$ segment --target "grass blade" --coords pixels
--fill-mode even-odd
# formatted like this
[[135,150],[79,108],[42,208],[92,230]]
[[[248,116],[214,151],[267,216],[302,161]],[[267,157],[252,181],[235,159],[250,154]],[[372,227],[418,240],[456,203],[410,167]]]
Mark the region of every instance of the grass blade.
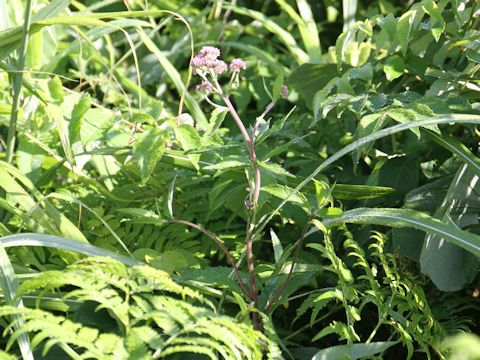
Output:
[[143,31],[139,30],[140,35],[147,48],[155,55],[166,72],[173,82],[179,93],[181,95],[185,92],[185,103],[191,112],[195,120],[201,127],[205,128],[208,126],[208,122],[200,107],[191,94],[186,92],[186,88],[183,82],[179,73],[172,64],[163,53]]
[[90,256],[99,256],[110,257],[121,262],[126,265],[136,265],[143,264],[134,259],[88,244],[70,239],[52,235],[32,233],[25,233],[21,234],[9,235],[0,238],[0,242],[4,247],[27,246],[40,246],[66,250]]
[[447,135],[439,135],[429,130],[425,130],[425,132],[430,138],[443,147],[459,157],[467,164],[468,164],[475,173],[480,177],[480,159],[476,156],[463,144],[454,138]]
[[233,6],[225,4],[225,8],[230,9],[235,12],[242,15],[248,16],[252,18],[261,22],[265,27],[267,29],[279,38],[289,50],[289,51],[295,59],[298,64],[300,65],[308,61],[309,59],[308,55],[299,47],[294,38],[290,33],[282,28],[276,23],[260,12],[245,8],[236,6]]
[[480,116],[476,115],[458,114],[449,114],[438,117],[399,124],[388,128],[383,129],[373,134],[357,140],[346,146],[328,158],[320,165],[304,180],[279,204],[275,210],[271,212],[269,216],[259,224],[255,231],[254,237],[256,237],[264,228],[283,206],[309,182],[324,169],[342,157],[366,144],[379,139],[411,128],[432,125],[454,123],[465,123],[480,124]]
[[379,353],[398,343],[395,341],[387,341],[385,342],[363,343],[359,343],[347,345],[340,345],[334,346],[327,348],[321,350],[314,355],[311,360],[334,359],[338,359],[346,357],[352,360],[368,357]]
[[304,45],[309,57],[308,63],[319,63],[321,59],[320,43],[318,35],[318,31],[308,2],[304,0],[297,0],[297,5],[300,12],[300,16],[293,7],[283,0],[275,0],[282,8],[296,23],[300,32]]
[[22,86],[23,72],[26,54],[27,52],[27,44],[29,35],[31,14],[31,0],[27,0],[26,3],[23,30],[20,45],[18,52],[17,68],[17,72],[15,75],[15,80],[13,94],[12,108],[8,132],[6,151],[6,162],[11,163],[13,159],[13,155],[15,147],[15,142],[16,126],[20,102],[20,95]]
[[[16,299],[16,295],[18,287],[18,281],[16,277],[11,263],[7,253],[0,242],[0,285],[2,292],[7,304],[18,308],[22,308],[23,304],[21,299]],[[17,338],[23,359],[28,360],[34,360],[31,350],[30,343],[27,333],[23,333]],[[23,325],[22,315],[12,315],[15,330],[21,329]]]
[[357,0],[344,0],[342,1],[343,7],[343,20],[344,18],[343,32],[345,32],[349,30],[355,23],[355,18],[357,7]]
[[323,226],[327,227],[333,225],[345,223],[370,224],[382,225],[392,227],[412,227],[430,233],[437,235],[444,239],[469,251],[477,256],[480,256],[480,236],[475,234],[464,231],[453,225],[444,223],[424,213],[418,211],[407,209],[401,209],[379,208],[372,209],[368,208],[359,208],[344,212],[341,216],[331,219],[327,219],[323,221]]

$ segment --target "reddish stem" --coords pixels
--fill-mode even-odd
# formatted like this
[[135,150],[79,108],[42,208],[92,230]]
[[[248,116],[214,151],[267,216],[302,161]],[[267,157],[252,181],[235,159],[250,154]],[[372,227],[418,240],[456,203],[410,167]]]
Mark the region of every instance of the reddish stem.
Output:
[[264,312],[267,313],[271,307],[277,300],[281,294],[284,290],[291,277],[294,268],[296,263],[296,259],[298,255],[305,235],[307,231],[311,221],[315,216],[316,215],[316,211],[317,210],[313,211],[308,220],[302,232],[301,236],[297,245],[296,250],[294,255],[289,273],[287,277],[279,291],[278,291],[274,297],[271,302],[269,301],[266,306]]
[[[164,222],[171,223],[180,223],[185,224],[194,228],[202,232],[208,236],[216,242],[221,248],[230,260],[238,281],[243,291],[251,301],[254,301],[254,297],[250,293],[243,283],[240,276],[239,271],[236,265],[235,261],[230,253],[223,243],[214,235],[212,233],[198,225],[189,221],[178,219],[169,219]],[[253,292],[253,285],[252,290]]]

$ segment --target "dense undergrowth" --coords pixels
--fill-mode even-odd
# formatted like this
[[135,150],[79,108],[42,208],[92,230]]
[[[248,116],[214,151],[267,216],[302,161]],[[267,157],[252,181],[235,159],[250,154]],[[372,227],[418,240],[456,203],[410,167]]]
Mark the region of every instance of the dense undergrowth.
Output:
[[263,359],[478,359],[480,321],[478,279],[480,249],[478,129],[480,122],[480,29],[480,6],[476,0],[370,1],[301,0],[239,1],[0,0],[0,193],[0,286],[3,294],[0,303],[1,359]]

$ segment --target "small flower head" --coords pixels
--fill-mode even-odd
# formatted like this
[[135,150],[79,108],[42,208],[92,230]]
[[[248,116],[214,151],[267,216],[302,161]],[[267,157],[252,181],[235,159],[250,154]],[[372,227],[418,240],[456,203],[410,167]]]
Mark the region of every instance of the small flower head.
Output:
[[200,56],[208,60],[214,61],[215,60],[220,56],[220,51],[218,48],[210,46],[204,46],[200,51],[198,56]]
[[213,91],[213,87],[211,83],[207,81],[204,82],[196,86],[196,90],[200,90],[206,92],[207,94]]
[[226,63],[224,61],[220,60],[216,60],[214,66],[214,70],[216,74],[221,74],[226,71],[227,71],[228,68]]
[[233,59],[230,64],[230,68],[235,72],[240,72],[240,70],[245,70],[246,68],[246,63],[242,59],[236,58],[238,59]]
[[205,66],[206,62],[206,59],[203,57],[199,55],[195,55],[197,56],[194,56],[191,62],[191,65],[195,66],[193,67],[198,67]]
[[280,96],[285,99],[288,97],[288,89],[286,85],[282,83],[280,91]]

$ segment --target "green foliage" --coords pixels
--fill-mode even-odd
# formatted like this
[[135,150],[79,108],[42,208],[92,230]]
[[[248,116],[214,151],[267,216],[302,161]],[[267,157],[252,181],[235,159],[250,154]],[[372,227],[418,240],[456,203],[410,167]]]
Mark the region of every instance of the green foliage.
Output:
[[[106,311],[117,328],[111,333],[100,332],[95,326],[89,326],[72,320],[65,315],[55,315],[43,310],[4,306],[0,308],[1,316],[22,315],[25,323],[10,336],[7,347],[10,347],[19,335],[26,332],[35,334],[32,339],[32,348],[41,347],[44,357],[55,344],[76,354],[80,358],[114,359],[159,357],[179,353],[202,353],[213,359],[217,358],[216,352],[225,359],[261,358],[262,350],[262,343],[269,344],[269,340],[261,333],[253,330],[251,326],[224,315],[217,314],[212,303],[197,292],[174,282],[166,273],[145,265],[128,267],[108,258],[90,258],[74,264],[61,271],[46,271],[22,283],[18,290],[17,296],[38,293],[37,306],[42,306],[42,298],[45,294],[64,289],[69,289],[62,298],[83,302],[93,302],[96,306],[91,310],[97,313]],[[94,322],[97,327],[101,327],[101,322]],[[81,316],[88,316],[85,312]]]
[[[0,255],[2,295],[0,325],[2,332],[0,358],[116,358],[226,358],[346,358],[411,359],[460,357],[458,347],[473,348],[476,340],[447,337],[460,331],[478,332],[478,305],[471,295],[478,293],[479,215],[478,181],[479,67],[479,2],[467,0],[415,1],[279,0],[267,2],[129,1],[0,1],[0,142],[5,150],[0,167],[0,240],[7,251]],[[219,47],[222,61],[243,58],[247,67],[240,72],[208,73],[201,81],[192,57],[204,46]],[[193,88],[208,75],[216,90],[207,96]],[[288,85],[288,98],[283,100],[284,85]]]
[[[442,333],[441,325],[433,316],[424,292],[419,284],[405,274],[400,274],[394,255],[388,255],[383,252],[385,238],[383,234],[377,233],[372,236],[374,241],[369,247],[373,249],[371,254],[372,260],[368,261],[364,250],[354,241],[350,232],[345,228],[346,239],[342,245],[347,251],[345,261],[337,254],[329,233],[324,233],[324,245],[313,243],[308,246],[321,252],[322,256],[327,259],[329,264],[324,269],[335,274],[337,284],[334,288],[324,291],[316,291],[307,297],[297,311],[296,319],[311,310],[310,323],[311,328],[317,321],[318,315],[333,303],[340,303],[345,311],[345,321],[334,320],[313,337],[311,341],[316,341],[330,334],[336,334],[340,340],[347,340],[348,344],[361,341],[355,329],[363,325],[362,320],[367,322],[371,328],[371,332],[367,338],[365,344],[370,344],[381,327],[388,327],[391,334],[389,338],[394,341],[401,341],[408,351],[407,359],[413,356],[415,343],[419,345],[429,354],[429,347],[437,348],[437,339]],[[374,312],[376,320],[372,321],[370,312]],[[370,304],[375,306],[375,312],[369,308]],[[352,265],[347,265],[346,260]]]

